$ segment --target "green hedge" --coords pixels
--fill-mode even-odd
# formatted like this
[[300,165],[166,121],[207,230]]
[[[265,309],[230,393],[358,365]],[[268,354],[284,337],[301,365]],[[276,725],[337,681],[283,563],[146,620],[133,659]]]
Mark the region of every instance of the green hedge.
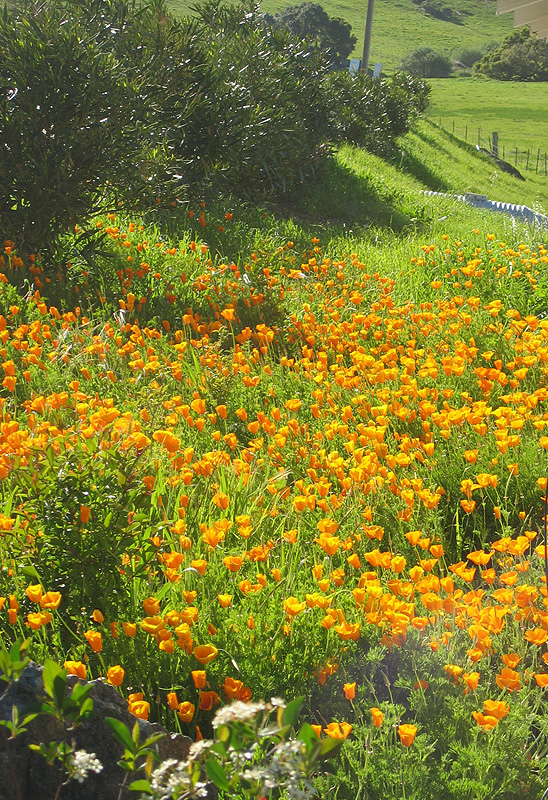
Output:
[[16,241],[22,251],[54,249],[57,239],[76,225],[83,227],[96,212],[121,205],[134,207],[202,192],[206,186],[218,191],[250,196],[287,191],[311,173],[317,160],[328,151],[330,143],[349,141],[385,155],[424,105],[428,93],[422,81],[397,76],[388,81],[331,72],[328,53],[308,45],[284,30],[273,29],[255,7],[222,6],[216,1],[202,3],[195,18],[178,20],[169,14],[163,0],[116,0],[24,0],[0,14],[0,235]]

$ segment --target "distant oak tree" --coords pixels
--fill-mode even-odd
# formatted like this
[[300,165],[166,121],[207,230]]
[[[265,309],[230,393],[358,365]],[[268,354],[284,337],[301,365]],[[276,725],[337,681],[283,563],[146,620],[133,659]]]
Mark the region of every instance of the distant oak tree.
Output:
[[352,34],[351,25],[340,18],[330,17],[320,4],[307,2],[297,6],[291,6],[273,15],[265,14],[265,20],[274,28],[285,29],[294,35],[312,44],[314,48],[324,50],[333,63],[340,63],[349,57],[355,46],[357,39]]
[[474,67],[475,71],[492,78],[500,80],[523,81],[548,81],[548,43],[531,34],[529,28],[525,26],[510,33],[497,48],[486,54]]

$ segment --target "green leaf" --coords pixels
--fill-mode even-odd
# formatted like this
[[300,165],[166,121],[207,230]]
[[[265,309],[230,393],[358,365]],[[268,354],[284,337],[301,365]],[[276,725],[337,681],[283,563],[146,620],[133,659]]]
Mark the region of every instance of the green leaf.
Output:
[[44,665],[42,676],[43,680],[44,688],[49,697],[53,700],[59,710],[63,709],[63,703],[65,698],[66,686],[66,672],[60,666],[48,658]]
[[129,790],[134,791],[139,791],[147,793],[150,793],[151,789],[150,788],[150,782],[144,779],[140,779],[132,782],[129,786]]
[[84,702],[88,697],[91,690],[91,685],[87,684],[76,683],[73,689],[72,693],[71,698],[75,703],[80,704]]
[[31,565],[28,565],[21,568],[19,572],[26,576],[34,579],[40,582],[41,579],[35,567]]
[[314,730],[309,723],[305,723],[301,728],[298,734],[297,739],[304,742],[309,750],[315,745],[319,743],[319,738]]
[[319,755],[319,759],[322,760],[333,757],[337,755],[342,745],[343,740],[339,739],[328,738],[321,740],[321,747]]
[[296,719],[303,703],[304,697],[300,697],[290,702],[284,710],[282,718],[283,725],[287,725],[292,726]]
[[209,752],[214,753],[218,755],[223,759],[226,755],[226,751],[227,749],[224,742],[220,741],[216,741],[211,747],[210,745]]
[[113,736],[127,749],[132,752],[134,751],[134,743],[128,727],[122,722],[115,718],[107,717],[106,722]]
[[230,788],[225,772],[221,765],[213,758],[209,758],[205,764],[206,775],[220,790],[229,792]]
[[144,743],[141,746],[141,751],[143,751],[150,746],[166,736],[166,733],[160,733],[152,736],[146,739]]
[[120,487],[122,487],[127,483],[127,479],[126,475],[122,472],[121,471],[117,471],[116,476],[117,482]]
[[139,746],[140,735],[139,722],[136,720],[131,733],[131,738],[133,743],[136,748]]
[[229,727],[225,725],[222,725],[217,728],[216,737],[219,741],[224,742],[228,741],[230,738],[230,731]]

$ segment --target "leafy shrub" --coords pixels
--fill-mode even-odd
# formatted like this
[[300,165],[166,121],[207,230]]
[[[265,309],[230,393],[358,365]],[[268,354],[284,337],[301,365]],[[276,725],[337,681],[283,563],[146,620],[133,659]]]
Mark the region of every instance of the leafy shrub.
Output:
[[365,148],[370,152],[380,155],[388,155],[394,147],[396,139],[407,132],[412,121],[426,106],[430,89],[422,80],[398,73],[388,80],[372,79],[361,73],[354,77],[345,71],[331,75],[328,83],[330,95],[337,98],[331,109],[331,135],[337,141],[345,141]]
[[328,62],[319,51],[312,51],[285,31],[270,28],[256,9],[221,7],[213,1],[199,8],[201,24],[211,40],[209,58],[214,66],[214,93],[209,98],[208,152],[211,168],[208,176],[218,187],[244,194],[268,191],[285,191],[309,172],[325,138],[326,131],[322,122],[322,83],[329,69]]
[[461,64],[466,67],[471,67],[482,58],[484,52],[480,49],[464,48],[454,53],[454,60],[459,64]]
[[[0,224],[4,236],[17,240],[20,246],[43,249],[76,224],[84,224],[90,216],[120,198],[131,202],[165,192],[186,163],[197,160],[196,145],[206,134],[195,107],[207,84],[195,32],[164,16],[161,2],[143,10],[137,3],[126,4],[123,0],[56,4],[48,0],[44,4],[27,3],[1,15],[0,40],[4,57],[0,69]],[[181,134],[190,117],[196,130],[191,138]]]
[[[40,6],[33,0],[22,0],[23,5],[5,11],[0,21],[0,40],[5,55],[0,70],[0,228],[5,239],[16,240],[20,249],[50,251],[50,263],[59,239],[76,225],[84,230],[80,244],[92,251],[93,233],[84,229],[93,214],[111,207],[154,204],[159,197],[171,202],[189,187],[202,192],[205,186],[242,196],[286,191],[310,174],[329,141],[353,141],[379,153],[388,152],[395,138],[405,131],[424,101],[424,87],[397,79],[373,82],[332,76],[327,53],[281,27],[269,25],[254,6],[232,7],[206,1],[194,19],[176,20],[167,11],[163,0],[144,5],[142,0],[47,0]],[[335,47],[339,55],[354,45],[348,41]]]
[[406,55],[400,64],[400,69],[405,72],[413,75],[426,78],[431,77],[444,78],[449,76],[451,72],[452,66],[451,60],[446,56],[433,50],[431,47],[421,47]]
[[349,57],[357,41],[356,37],[352,35],[352,29],[350,24],[339,18],[330,17],[319,3],[306,2],[296,6],[291,6],[279,12],[275,16],[265,15],[266,21],[274,27],[287,30],[294,35],[318,48],[326,51],[330,60],[334,62],[340,62]]
[[530,33],[529,28],[526,26],[514,31],[506,37],[499,47],[486,54],[475,66],[475,70],[479,73],[498,80],[529,81],[548,81],[548,43],[538,39]]
[[128,160],[138,160],[139,144],[132,125],[134,92],[123,70],[108,51],[74,17],[68,8],[45,4],[25,7],[10,14],[5,8],[0,20],[0,44],[3,55],[0,72],[0,224],[4,234],[31,248],[45,244],[55,231],[66,229],[93,213],[102,205],[106,184],[126,181]]

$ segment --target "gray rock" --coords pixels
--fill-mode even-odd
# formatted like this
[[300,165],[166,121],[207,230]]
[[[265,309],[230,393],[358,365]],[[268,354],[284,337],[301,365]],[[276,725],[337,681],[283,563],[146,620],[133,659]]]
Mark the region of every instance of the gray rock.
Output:
[[[49,766],[43,757],[29,749],[29,744],[35,744],[66,740],[74,743],[76,748],[95,754],[104,767],[99,774],[91,773],[82,784],[73,780],[61,789],[57,800],[128,800],[136,794],[125,789],[125,784],[143,775],[128,776],[117,764],[123,752],[122,746],[116,741],[106,723],[106,717],[113,717],[123,722],[131,731],[137,719],[128,711],[126,703],[117,690],[102,680],[90,682],[93,711],[90,717],[77,726],[67,731],[66,726],[51,716],[40,715],[28,724],[27,731],[13,740],[9,740],[9,730],[0,726],[0,800],[53,800],[64,776],[58,768]],[[42,667],[31,661],[25,668],[19,680],[7,686],[0,698],[0,719],[11,720],[13,706],[17,707],[21,719],[34,704],[43,700]],[[161,761],[171,758],[184,761],[187,757],[192,740],[179,734],[170,734],[160,725],[138,720],[142,740],[158,733],[166,734],[154,745]],[[67,681],[69,687],[73,687],[79,680],[70,675]]]

